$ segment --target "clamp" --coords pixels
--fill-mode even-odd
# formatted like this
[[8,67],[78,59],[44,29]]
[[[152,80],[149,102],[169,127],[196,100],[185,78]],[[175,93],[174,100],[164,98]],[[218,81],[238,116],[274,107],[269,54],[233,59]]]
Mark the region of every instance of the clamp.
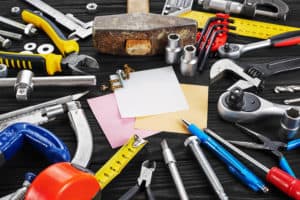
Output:
[[25,141],[32,145],[36,149],[47,157],[48,160],[52,163],[60,162],[65,161],[70,161],[70,154],[65,144],[52,133],[44,128],[27,123],[16,123],[9,126],[0,132],[0,165],[3,165],[6,161],[10,159],[20,150],[23,145]]
[[54,54],[53,53],[47,54],[22,54],[14,52],[10,52],[0,51],[0,62],[5,64],[11,68],[22,69],[20,68],[29,69],[39,69],[42,67],[49,75],[53,75],[57,72],[62,72],[63,68],[69,68],[74,71],[79,73],[86,74],[82,68],[88,68],[98,69],[99,65],[97,61],[93,58],[89,56],[79,54],[79,47],[78,43],[74,40],[70,40],[66,39],[64,35],[56,25],[44,16],[40,15],[28,10],[24,10],[22,13],[22,18],[25,22],[29,23],[34,24],[34,26],[42,29],[48,35],[58,48],[62,55]]
[[155,200],[155,198],[153,194],[150,186],[152,178],[152,175],[155,170],[156,166],[156,162],[154,161],[145,160],[142,164],[140,175],[137,180],[137,184],[130,189],[118,199],[121,200],[129,200],[133,198],[139,191],[143,190],[146,192],[147,198],[149,200]]

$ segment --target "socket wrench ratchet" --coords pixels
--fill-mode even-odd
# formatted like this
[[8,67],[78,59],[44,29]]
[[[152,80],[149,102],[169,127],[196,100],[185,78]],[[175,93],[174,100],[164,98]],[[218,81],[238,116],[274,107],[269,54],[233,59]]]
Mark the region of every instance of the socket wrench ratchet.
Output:
[[219,48],[218,51],[220,57],[225,57],[233,59],[237,59],[243,54],[249,51],[267,47],[281,47],[297,45],[300,41],[300,31],[290,31],[292,32],[288,32],[281,34],[277,35],[266,40],[261,41],[247,44],[227,43]]
[[243,123],[247,123],[252,122],[264,117],[273,116],[282,116],[286,110],[293,108],[299,110],[300,108],[299,106],[292,106],[284,105],[273,103],[258,96],[250,92],[245,92],[240,88],[236,87],[228,91],[224,92],[219,98],[218,103],[218,112],[221,117],[225,120],[231,122]]

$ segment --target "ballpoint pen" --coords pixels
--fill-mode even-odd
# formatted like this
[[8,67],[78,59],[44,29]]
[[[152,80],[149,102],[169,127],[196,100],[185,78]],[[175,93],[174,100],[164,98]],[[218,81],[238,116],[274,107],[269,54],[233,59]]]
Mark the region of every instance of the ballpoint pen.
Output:
[[221,146],[218,142],[198,128],[197,126],[185,120],[182,120],[184,124],[191,133],[196,136],[201,140],[202,144],[208,148],[221,160],[226,164],[230,172],[234,175],[246,185],[254,191],[258,191],[260,190],[265,193],[269,191],[269,190],[260,178],[259,178],[235,157],[229,152]]

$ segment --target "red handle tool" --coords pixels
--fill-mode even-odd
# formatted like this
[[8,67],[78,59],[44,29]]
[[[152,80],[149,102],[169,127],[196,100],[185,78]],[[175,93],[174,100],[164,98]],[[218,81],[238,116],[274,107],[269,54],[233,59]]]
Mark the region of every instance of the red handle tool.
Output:
[[289,32],[278,35],[270,38],[272,46],[276,47],[280,47],[291,46],[296,45],[300,43],[300,31],[291,31],[293,32]]
[[295,178],[291,176],[287,173],[280,169],[276,167],[272,167],[267,174],[266,179],[269,183],[271,183],[279,189],[285,193],[289,196],[297,200],[300,200],[300,180]]

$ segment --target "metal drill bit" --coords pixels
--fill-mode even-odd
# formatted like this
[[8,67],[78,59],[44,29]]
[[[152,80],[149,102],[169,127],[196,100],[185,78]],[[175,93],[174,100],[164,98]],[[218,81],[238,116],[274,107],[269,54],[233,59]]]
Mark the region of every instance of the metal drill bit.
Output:
[[165,162],[168,166],[174,182],[178,192],[181,200],[187,200],[189,199],[184,186],[178,170],[176,166],[176,161],[174,156],[171,150],[168,146],[166,139],[162,140],[161,144],[163,156]]
[[292,99],[287,99],[283,101],[285,105],[286,104],[287,105],[300,102],[300,98],[296,98]]
[[275,93],[288,92],[292,93],[300,91],[300,85],[289,85],[287,86],[276,86],[274,89],[274,91]]

